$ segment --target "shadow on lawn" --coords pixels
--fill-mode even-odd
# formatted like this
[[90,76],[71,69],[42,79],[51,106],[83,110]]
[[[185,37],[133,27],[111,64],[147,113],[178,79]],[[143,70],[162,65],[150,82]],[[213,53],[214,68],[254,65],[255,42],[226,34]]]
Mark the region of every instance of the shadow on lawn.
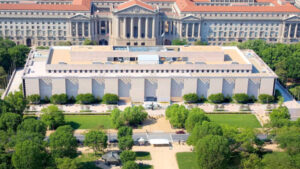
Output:
[[68,122],[67,121],[66,125],[70,125],[73,129],[78,129],[80,126],[80,124],[72,121]]

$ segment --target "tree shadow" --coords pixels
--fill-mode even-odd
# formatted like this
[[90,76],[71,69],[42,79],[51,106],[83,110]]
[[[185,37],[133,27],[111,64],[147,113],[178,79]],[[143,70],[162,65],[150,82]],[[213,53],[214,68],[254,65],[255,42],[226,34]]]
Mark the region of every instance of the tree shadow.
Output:
[[72,121],[68,122],[67,121],[66,125],[70,125],[73,129],[78,129],[80,126],[80,124]]

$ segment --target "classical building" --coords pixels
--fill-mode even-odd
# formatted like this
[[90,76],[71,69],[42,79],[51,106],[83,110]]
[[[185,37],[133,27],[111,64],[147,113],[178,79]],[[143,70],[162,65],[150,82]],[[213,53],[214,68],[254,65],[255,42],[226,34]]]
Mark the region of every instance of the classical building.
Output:
[[94,40],[100,45],[131,46],[142,46],[169,45],[171,41],[178,38],[187,40],[191,43],[198,40],[214,45],[223,45],[221,44],[237,41],[241,42],[251,39],[262,39],[271,43],[294,43],[299,41],[300,37],[300,17],[299,19],[300,10],[285,0],[128,0],[28,0],[0,0],[0,37],[9,38],[19,44],[23,44],[39,46],[50,46],[57,45],[61,42],[69,41],[76,45],[81,45],[86,38]]
[[271,69],[251,50],[240,50],[236,47],[202,46],[170,46],[146,47],[90,46],[75,46],[67,47],[64,46],[60,47],[53,47],[49,50],[43,50],[31,51],[24,69],[23,80],[23,90],[25,96],[39,94],[41,98],[50,97],[54,94],[59,94],[64,93],[71,97],[75,97],[79,94],[91,93],[97,98],[101,98],[106,93],[113,93],[118,95],[122,99],[134,102],[142,102],[149,100],[156,100],[159,102],[182,101],[182,95],[189,93],[197,93],[197,95],[207,97],[212,94],[222,93],[226,96],[231,96],[236,93],[244,93],[257,98],[259,94],[266,94],[273,95],[275,81],[277,77]]

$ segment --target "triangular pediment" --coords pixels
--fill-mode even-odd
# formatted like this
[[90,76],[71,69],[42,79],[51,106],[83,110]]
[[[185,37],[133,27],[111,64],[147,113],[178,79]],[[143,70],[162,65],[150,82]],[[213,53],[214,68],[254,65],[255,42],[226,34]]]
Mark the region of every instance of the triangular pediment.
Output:
[[144,8],[144,7],[137,4],[133,5],[127,8],[123,9],[121,9],[114,13],[121,14],[154,14],[155,12],[155,11],[147,9],[148,8]]
[[182,20],[187,21],[195,21],[202,20],[200,18],[190,15],[188,16],[187,16],[183,18],[182,19]]
[[300,17],[296,16],[292,16],[286,19],[285,20],[285,21],[292,22],[299,22],[300,21]]
[[71,17],[72,20],[86,20],[90,18],[81,14],[77,14],[77,15]]

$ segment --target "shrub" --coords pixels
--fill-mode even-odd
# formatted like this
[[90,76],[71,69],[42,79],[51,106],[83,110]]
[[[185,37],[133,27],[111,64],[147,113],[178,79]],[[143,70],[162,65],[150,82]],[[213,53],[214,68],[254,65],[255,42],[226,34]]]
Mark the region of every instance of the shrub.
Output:
[[115,94],[107,93],[103,96],[102,101],[104,104],[117,104],[119,100],[119,97]]
[[39,104],[40,102],[40,98],[41,100],[40,95],[36,94],[33,95],[27,96],[28,101],[32,104]]
[[186,103],[196,103],[199,99],[197,95],[198,94],[192,93],[188,93],[190,94],[185,94],[183,97],[183,98]]
[[50,101],[52,104],[66,104],[68,102],[68,98],[66,94],[55,94],[51,96]]
[[120,150],[128,150],[132,149],[133,143],[134,145],[134,139],[133,141],[132,136],[124,136],[126,137],[121,137],[118,141],[118,146]]
[[274,101],[274,97],[272,95],[264,94],[260,94],[259,97],[258,96],[260,102],[264,104],[269,103],[275,102]]
[[131,127],[123,126],[124,127],[120,127],[118,130],[117,136],[119,140],[121,137],[129,136],[132,136],[132,128]]
[[123,164],[124,164],[129,161],[135,161],[136,157],[136,153],[130,150],[125,150],[120,154],[120,158]]
[[213,103],[217,103],[216,104],[224,102],[224,95],[221,93],[217,93],[219,94],[213,94],[208,97],[209,98],[207,99]]
[[139,169],[139,165],[135,162],[133,161],[129,161],[127,162],[123,165],[122,169]]
[[166,115],[169,120],[171,125],[174,127],[179,128],[183,128],[185,124],[185,121],[188,115],[189,111],[182,105],[174,104],[170,106],[166,109]]
[[242,103],[243,104],[248,103],[250,98],[249,97],[247,94],[243,93],[238,93],[233,95],[233,99],[238,103]]
[[82,104],[90,104],[94,102],[95,100],[95,99],[93,95],[89,93],[85,94],[80,94],[76,96],[76,102]]

